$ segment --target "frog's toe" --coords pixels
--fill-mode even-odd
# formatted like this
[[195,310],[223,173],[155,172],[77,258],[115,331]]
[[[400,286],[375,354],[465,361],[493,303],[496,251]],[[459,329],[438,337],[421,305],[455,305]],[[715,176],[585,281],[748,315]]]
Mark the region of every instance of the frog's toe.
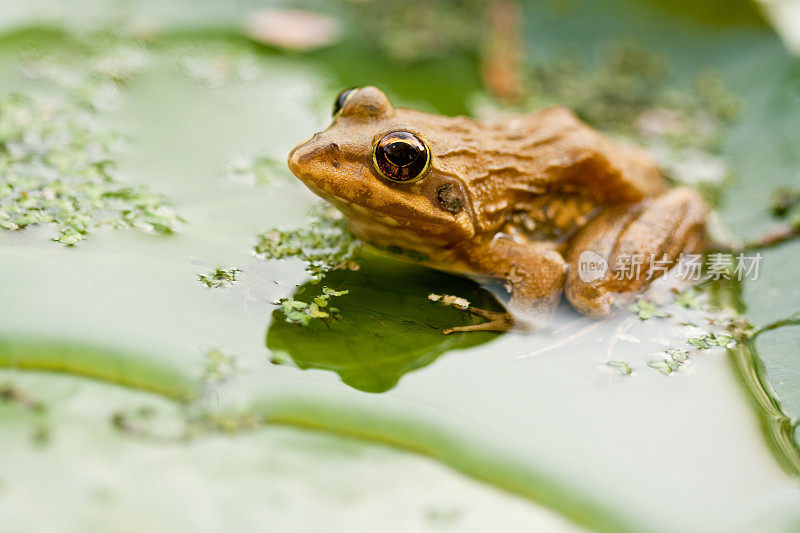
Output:
[[490,321],[502,320],[508,318],[509,314],[506,312],[491,311],[471,306],[467,310],[471,313],[487,320]]
[[503,312],[498,312],[481,309],[470,306],[468,309],[469,312],[482,318],[486,319],[486,322],[465,326],[461,326],[445,329],[442,333],[446,335],[455,332],[469,332],[482,331],[505,332],[510,330],[514,325],[513,317],[509,313]]

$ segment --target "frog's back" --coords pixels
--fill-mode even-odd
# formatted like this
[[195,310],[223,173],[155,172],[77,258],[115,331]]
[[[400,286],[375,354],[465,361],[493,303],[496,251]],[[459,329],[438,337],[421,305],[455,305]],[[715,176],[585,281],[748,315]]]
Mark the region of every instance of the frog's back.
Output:
[[538,209],[536,205],[556,199],[578,198],[583,206],[588,202],[598,205],[633,202],[665,191],[666,184],[656,163],[644,150],[637,147],[612,141],[578,119],[572,111],[562,107],[552,107],[528,115],[508,117],[493,122],[483,122],[461,117],[433,117],[433,129],[437,134],[430,139],[438,170],[463,180],[470,194],[477,225],[486,230],[500,227],[511,214]]

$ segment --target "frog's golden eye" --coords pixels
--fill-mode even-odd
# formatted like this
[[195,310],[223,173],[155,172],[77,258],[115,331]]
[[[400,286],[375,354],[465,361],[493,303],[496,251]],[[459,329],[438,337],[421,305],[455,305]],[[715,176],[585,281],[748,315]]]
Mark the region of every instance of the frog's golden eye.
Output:
[[333,114],[334,116],[341,110],[345,103],[348,97],[353,91],[356,88],[351,87],[343,90],[338,94],[335,100],[333,108]]
[[424,141],[417,136],[407,131],[395,131],[384,135],[373,147],[373,162],[377,171],[384,177],[394,182],[409,183],[422,179],[430,167],[430,151]]

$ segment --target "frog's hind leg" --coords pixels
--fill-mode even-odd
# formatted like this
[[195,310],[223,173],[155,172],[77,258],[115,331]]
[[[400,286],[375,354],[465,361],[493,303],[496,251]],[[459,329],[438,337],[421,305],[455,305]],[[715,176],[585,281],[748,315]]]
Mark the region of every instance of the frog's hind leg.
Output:
[[603,212],[582,229],[572,242],[567,257],[569,266],[565,286],[565,297],[577,310],[589,316],[604,316],[610,311],[615,293],[634,292],[644,287],[676,263],[681,253],[692,254],[702,252],[705,244],[705,223],[710,209],[697,192],[687,188],[675,188],[657,197],[635,204],[613,207]]

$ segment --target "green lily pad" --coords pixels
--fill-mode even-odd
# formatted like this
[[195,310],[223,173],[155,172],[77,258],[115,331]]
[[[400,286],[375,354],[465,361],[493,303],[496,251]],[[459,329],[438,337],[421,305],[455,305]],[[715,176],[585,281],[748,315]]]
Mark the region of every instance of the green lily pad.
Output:
[[[356,260],[360,268],[356,271],[336,270],[326,275],[325,284],[349,292],[334,299],[331,304],[341,311],[338,319],[311,320],[307,326],[287,322],[281,310],[276,310],[266,338],[267,347],[274,353],[283,351],[301,369],[325,369],[338,373],[344,383],[365,392],[384,392],[394,387],[403,375],[428,365],[445,352],[479,345],[496,338],[497,334],[483,332],[442,335],[445,328],[482,322],[467,312],[430,301],[427,295],[446,293],[466,298],[473,306],[498,311],[502,310],[492,296],[467,280],[435,272],[423,267],[366,253]],[[320,284],[306,283],[296,293],[297,300],[310,299],[322,290]]]

